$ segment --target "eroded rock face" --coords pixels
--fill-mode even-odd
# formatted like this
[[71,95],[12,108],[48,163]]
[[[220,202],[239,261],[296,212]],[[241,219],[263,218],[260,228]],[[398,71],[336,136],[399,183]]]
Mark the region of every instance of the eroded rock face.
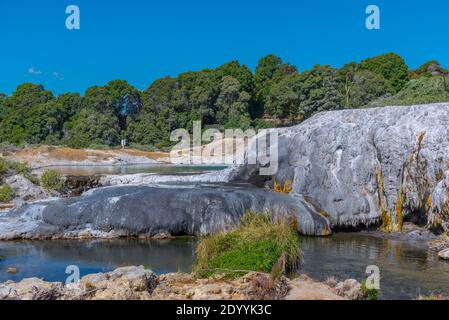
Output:
[[[421,220],[429,226],[439,225],[449,232],[449,103],[428,105],[349,110],[320,113],[297,126],[290,128],[279,129],[279,170],[275,177],[278,182],[293,181],[293,193],[302,195],[317,207],[326,213],[333,226],[365,226],[382,220],[386,230],[400,230],[404,217]],[[237,169],[247,180],[257,172],[257,168],[247,166]]]
[[277,194],[270,191],[248,186],[201,185],[167,186],[132,186],[110,187],[90,190],[79,198],[53,200],[30,204],[0,216],[0,240],[23,239],[65,239],[88,238],[111,238],[127,236],[152,237],[163,234],[168,235],[186,234],[193,235],[202,235],[214,233],[232,227],[247,210],[258,212],[271,211],[274,215],[285,216],[296,216],[298,223],[298,230],[304,235],[327,235],[331,231],[327,219],[319,214],[299,196],[295,197]]

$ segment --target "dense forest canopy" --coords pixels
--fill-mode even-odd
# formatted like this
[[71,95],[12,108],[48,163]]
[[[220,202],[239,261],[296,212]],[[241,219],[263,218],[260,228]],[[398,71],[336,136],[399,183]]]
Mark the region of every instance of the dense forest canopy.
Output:
[[0,142],[18,145],[31,144],[65,145],[78,148],[120,145],[120,139],[125,139],[133,146],[150,149],[164,149],[173,144],[169,139],[171,131],[178,128],[191,129],[193,121],[201,120],[204,127],[255,129],[296,123],[322,111],[364,107],[449,101],[449,85],[448,72],[436,61],[430,61],[415,70],[410,70],[400,56],[390,53],[363,60],[359,63],[351,62],[339,69],[326,65],[316,65],[312,69],[301,72],[294,66],[284,62],[274,54],[261,58],[253,73],[247,66],[233,61],[213,69],[182,73],[177,78],[169,77],[155,80],[145,91],[139,91],[123,80],[114,80],[103,86],[97,86],[87,89],[83,97],[76,93],[66,93],[56,96],[41,85],[27,83],[19,85],[11,97],[0,93]]

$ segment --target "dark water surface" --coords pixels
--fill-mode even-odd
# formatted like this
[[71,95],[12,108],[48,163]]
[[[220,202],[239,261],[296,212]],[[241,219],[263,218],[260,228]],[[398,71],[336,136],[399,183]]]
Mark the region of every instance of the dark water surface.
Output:
[[[441,293],[449,294],[449,263],[438,260],[437,255],[422,246],[398,240],[389,240],[362,233],[341,233],[328,238],[302,238],[303,262],[302,271],[317,279],[323,280],[330,276],[335,276],[339,279],[354,278],[360,281],[366,277],[365,271],[368,265],[376,265],[380,268],[382,299],[412,299],[420,294]],[[194,249],[196,241],[194,238],[181,238],[167,242],[131,240],[96,241],[26,241],[0,242],[0,282],[8,280],[18,280],[28,277],[40,277],[50,281],[64,281],[67,276],[64,271],[68,265],[78,265],[82,275],[112,270],[120,266],[141,265],[149,267],[159,274],[180,271],[190,271],[194,260]],[[18,268],[18,274],[9,274],[5,271],[10,267]]]
[[380,283],[382,295],[381,299],[413,299],[421,294],[425,295],[441,293],[449,295],[449,263],[439,259],[437,254],[431,251],[422,243],[412,243],[408,241],[387,239],[366,233],[340,233],[328,238],[302,238],[303,258],[303,271],[315,279],[324,280],[329,276],[334,276],[339,279],[353,278],[361,281],[369,275],[365,273],[367,265],[377,265],[380,270]]
[[[0,283],[10,279],[16,281],[23,278],[32,277],[43,278],[48,281],[65,281],[66,277],[65,270],[68,265],[77,265],[80,269],[81,276],[93,273],[111,271],[118,267],[134,265],[144,265],[159,274],[180,271],[189,272],[194,261],[194,245],[196,241],[194,238],[179,238],[171,241],[112,240],[66,241],[22,241],[0,242]],[[9,274],[5,271],[10,267],[16,267],[20,271],[16,274]]]

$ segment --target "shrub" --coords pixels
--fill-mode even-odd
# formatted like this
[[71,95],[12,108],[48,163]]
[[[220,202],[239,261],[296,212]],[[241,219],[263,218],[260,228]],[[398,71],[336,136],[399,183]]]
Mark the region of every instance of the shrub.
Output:
[[87,148],[89,149],[98,150],[106,150],[111,149],[111,147],[107,145],[103,144],[95,143],[91,143],[93,144],[89,144]]
[[263,119],[256,119],[253,121],[253,125],[256,130],[261,129],[266,129],[273,128],[274,124],[270,122]]
[[31,167],[30,169],[26,163],[11,161],[9,163],[8,161],[9,168],[19,174],[26,176],[30,174],[31,172]]
[[252,271],[262,272],[266,273],[271,272],[275,278],[284,272],[297,270],[300,257],[300,246],[299,237],[296,230],[296,224],[285,218],[273,219],[271,215],[266,213],[261,214],[248,211],[240,220],[240,226],[228,233],[221,233],[205,237],[200,240],[197,247],[197,261],[194,269],[200,277],[208,277],[216,273],[224,274],[231,279]]
[[378,300],[381,293],[380,290],[376,289],[368,289],[366,286],[366,280],[362,281],[361,289],[365,300]]
[[14,198],[15,194],[14,190],[9,186],[9,185],[5,184],[1,186],[0,187],[0,202],[6,202],[10,201]]
[[150,144],[144,145],[135,143],[131,143],[129,146],[130,148],[135,149],[142,151],[154,152],[158,152],[160,150],[154,146]]
[[43,174],[41,178],[41,184],[43,188],[47,190],[51,190],[62,191],[62,190],[64,186],[60,173],[54,170],[46,170]]
[[426,77],[422,77],[411,81],[397,94],[389,98],[376,100],[368,106],[374,107],[389,106],[411,105],[428,104],[430,103],[449,102],[449,80],[447,77],[435,76],[430,78]]
[[9,169],[8,165],[6,161],[0,158],[0,175],[1,175],[5,174],[8,170]]

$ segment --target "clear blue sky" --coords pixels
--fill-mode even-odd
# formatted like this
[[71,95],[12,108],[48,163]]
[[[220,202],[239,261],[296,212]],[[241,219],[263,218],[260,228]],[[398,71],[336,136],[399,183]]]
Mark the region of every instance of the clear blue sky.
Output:
[[[24,82],[41,83],[56,93],[69,91],[82,93],[91,85],[102,85],[113,79],[125,79],[140,90],[146,88],[154,79],[187,71],[215,67],[227,61],[237,60],[253,69],[260,57],[272,52],[303,70],[317,64],[330,64],[337,67],[352,60],[356,61],[385,52],[393,51],[403,56],[410,67],[415,67],[428,60],[436,59],[449,68],[449,0],[309,0],[163,0],[158,1],[130,0],[125,1],[89,0],[39,0],[0,0],[0,92],[11,94],[17,85]],[[365,27],[365,8],[370,4],[377,4],[381,10],[381,31],[368,31]],[[81,31],[70,31],[65,28],[65,7],[70,4],[78,5],[81,12]]]

